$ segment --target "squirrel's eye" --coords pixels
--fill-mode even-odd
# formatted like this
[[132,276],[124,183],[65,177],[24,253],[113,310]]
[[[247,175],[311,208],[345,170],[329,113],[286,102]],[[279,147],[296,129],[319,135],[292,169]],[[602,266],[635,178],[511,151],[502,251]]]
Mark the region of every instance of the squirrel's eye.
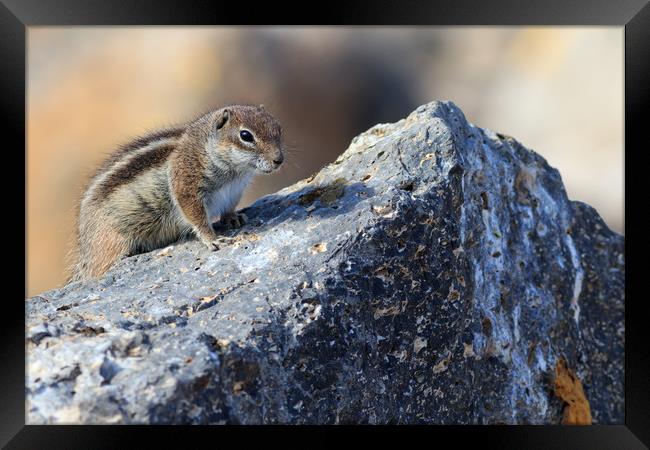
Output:
[[244,141],[249,142],[253,142],[254,140],[252,133],[247,130],[241,130],[240,133],[240,138]]

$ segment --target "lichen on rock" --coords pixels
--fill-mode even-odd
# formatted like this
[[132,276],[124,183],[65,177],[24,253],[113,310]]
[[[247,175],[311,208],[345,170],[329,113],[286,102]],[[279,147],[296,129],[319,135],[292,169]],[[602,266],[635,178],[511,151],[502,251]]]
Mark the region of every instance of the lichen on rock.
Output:
[[594,424],[624,423],[624,238],[609,230],[593,208],[568,200],[559,173],[515,140],[469,124],[453,102],[431,102],[395,124],[380,124],[355,138],[346,152],[316,175],[263,198],[244,210],[250,223],[236,232],[234,243],[211,253],[196,241],[179,242],[172,247],[123,259],[100,280],[70,285],[27,299],[27,402],[29,423],[313,423],[560,424],[564,403],[554,394],[554,370],[563,359],[582,383]]

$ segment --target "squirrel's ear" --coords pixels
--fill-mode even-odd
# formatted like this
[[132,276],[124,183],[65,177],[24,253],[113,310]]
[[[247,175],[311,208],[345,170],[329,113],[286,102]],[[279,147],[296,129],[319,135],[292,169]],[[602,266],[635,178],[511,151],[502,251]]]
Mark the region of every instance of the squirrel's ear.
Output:
[[224,109],[221,113],[219,117],[217,118],[216,129],[221,129],[225,124],[228,120],[230,115],[230,111],[228,109]]

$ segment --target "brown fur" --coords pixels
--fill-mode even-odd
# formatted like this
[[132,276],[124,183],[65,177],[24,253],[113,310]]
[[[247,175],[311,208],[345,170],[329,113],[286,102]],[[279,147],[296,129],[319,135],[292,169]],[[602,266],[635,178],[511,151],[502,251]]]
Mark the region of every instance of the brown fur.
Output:
[[127,183],[134,178],[146,171],[164,164],[169,156],[176,147],[174,144],[165,144],[153,148],[151,151],[135,156],[129,164],[124,166],[113,172],[101,183],[95,191],[94,199],[97,200],[108,197],[112,192],[122,185]]
[[[269,173],[277,168],[282,161],[281,128],[277,121],[262,107],[234,105],[207,113],[184,126],[155,131],[120,147],[108,157],[91,178],[79,206],[76,247],[73,251],[72,280],[84,280],[100,276],[122,257],[170,244],[188,233],[193,233],[210,248],[217,237],[212,229],[209,214],[216,212],[223,217],[235,217],[234,208],[242,192],[254,171]],[[241,129],[249,130],[255,138],[253,144],[239,137]]]
[[153,131],[143,136],[135,138],[135,139],[121,146],[106,158],[93,175],[91,179],[95,178],[99,175],[105,172],[117,162],[130,152],[142,148],[155,141],[163,139],[178,138],[184,133],[185,129],[184,127],[177,127]]
[[197,234],[204,240],[210,239],[213,230],[205,214],[203,205],[197,200],[201,198],[201,191],[204,186],[204,174],[206,170],[208,162],[204,153],[193,147],[194,142],[190,141],[186,145],[194,151],[177,152],[170,157],[170,173],[171,189],[182,212],[189,222],[195,225]]

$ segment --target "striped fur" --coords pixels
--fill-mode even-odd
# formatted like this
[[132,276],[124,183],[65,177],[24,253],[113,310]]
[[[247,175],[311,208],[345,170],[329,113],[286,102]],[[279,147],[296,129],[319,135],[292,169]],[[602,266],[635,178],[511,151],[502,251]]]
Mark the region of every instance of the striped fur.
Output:
[[[79,204],[76,247],[74,251],[70,280],[74,281],[90,279],[102,275],[120,258],[166,246],[189,234],[195,234],[208,248],[217,237],[212,228],[212,219],[231,215],[243,192],[255,172],[268,172],[277,167],[282,159],[280,128],[276,121],[264,109],[248,106],[230,106],[206,114],[185,126],[160,130],[138,138],[119,148],[108,157],[91,178]],[[239,131],[244,128],[251,131],[257,137],[254,146],[239,139]]]

